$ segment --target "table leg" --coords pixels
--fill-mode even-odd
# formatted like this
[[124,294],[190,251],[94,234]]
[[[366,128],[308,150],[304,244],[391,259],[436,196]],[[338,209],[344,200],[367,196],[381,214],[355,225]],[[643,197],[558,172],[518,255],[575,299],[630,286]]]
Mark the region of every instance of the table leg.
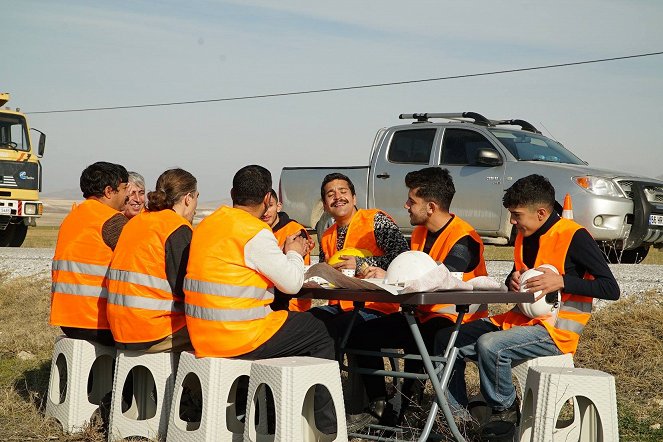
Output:
[[407,321],[421,355],[424,367],[434,389],[437,400],[433,402],[426,422],[418,441],[423,442],[427,440],[433,426],[439,404],[451,431],[455,439],[459,442],[464,442],[465,440],[456,425],[445,394],[458,350],[454,345],[465,312],[460,311],[445,353],[446,362],[440,378],[437,375],[429,354],[413,314],[409,312],[404,312]]

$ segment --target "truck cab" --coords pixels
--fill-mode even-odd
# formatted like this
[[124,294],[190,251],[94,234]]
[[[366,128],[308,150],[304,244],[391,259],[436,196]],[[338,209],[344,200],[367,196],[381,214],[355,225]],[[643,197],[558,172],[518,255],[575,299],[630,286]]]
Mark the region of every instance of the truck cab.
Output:
[[33,129],[40,134],[37,146],[33,146],[31,139],[30,128],[24,114],[19,109],[13,110],[3,106],[9,101],[9,94],[0,92],[0,141],[0,247],[18,247],[22,245],[27,233],[28,226],[35,226],[37,218],[41,217],[43,210],[43,206],[39,198],[42,182],[42,172],[39,158],[43,156],[45,145],[45,134]]

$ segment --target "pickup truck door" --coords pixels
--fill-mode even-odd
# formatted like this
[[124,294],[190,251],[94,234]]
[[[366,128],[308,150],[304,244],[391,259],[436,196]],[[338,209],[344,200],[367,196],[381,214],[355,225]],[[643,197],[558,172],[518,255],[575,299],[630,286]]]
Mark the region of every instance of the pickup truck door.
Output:
[[434,164],[433,154],[435,153],[434,145],[439,145],[438,132],[437,128],[408,127],[394,130],[391,134],[386,134],[379,148],[375,151],[370,172],[369,180],[373,200],[371,205],[371,194],[368,199],[369,205],[385,211],[394,218],[399,227],[407,229],[411,228],[407,211],[404,207],[408,191],[404,183],[405,176],[408,172],[421,169]]
[[[446,127],[442,135],[442,143],[439,158],[439,165],[449,170],[454,182],[456,193],[453,199],[450,210],[472,225],[479,234],[499,231],[504,213],[502,202],[505,167],[503,157],[499,150],[480,132],[471,129]],[[476,161],[478,149],[494,149],[501,158],[500,164],[493,166],[480,164]]]

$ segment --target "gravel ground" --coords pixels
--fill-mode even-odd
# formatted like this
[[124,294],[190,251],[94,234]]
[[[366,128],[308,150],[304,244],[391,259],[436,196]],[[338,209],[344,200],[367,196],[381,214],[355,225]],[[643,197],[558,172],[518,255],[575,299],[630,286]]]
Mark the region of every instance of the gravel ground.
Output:
[[[0,248],[0,278],[10,278],[19,276],[28,277],[35,276],[48,277],[50,272],[53,249],[43,248]],[[609,265],[621,288],[623,297],[652,290],[663,295],[663,265]],[[507,261],[489,261],[487,264],[489,275],[502,282],[512,267],[512,263]]]

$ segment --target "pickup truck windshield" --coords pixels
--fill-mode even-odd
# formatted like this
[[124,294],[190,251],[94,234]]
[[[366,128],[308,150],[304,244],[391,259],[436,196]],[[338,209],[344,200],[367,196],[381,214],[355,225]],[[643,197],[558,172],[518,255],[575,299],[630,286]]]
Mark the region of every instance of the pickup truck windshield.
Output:
[[22,151],[30,151],[25,121],[22,117],[11,115],[0,115],[0,149],[6,149]]
[[490,129],[508,151],[519,161],[542,161],[575,164],[585,164],[584,162],[562,146],[562,145],[550,139],[543,136],[521,131],[512,131],[497,129]]

